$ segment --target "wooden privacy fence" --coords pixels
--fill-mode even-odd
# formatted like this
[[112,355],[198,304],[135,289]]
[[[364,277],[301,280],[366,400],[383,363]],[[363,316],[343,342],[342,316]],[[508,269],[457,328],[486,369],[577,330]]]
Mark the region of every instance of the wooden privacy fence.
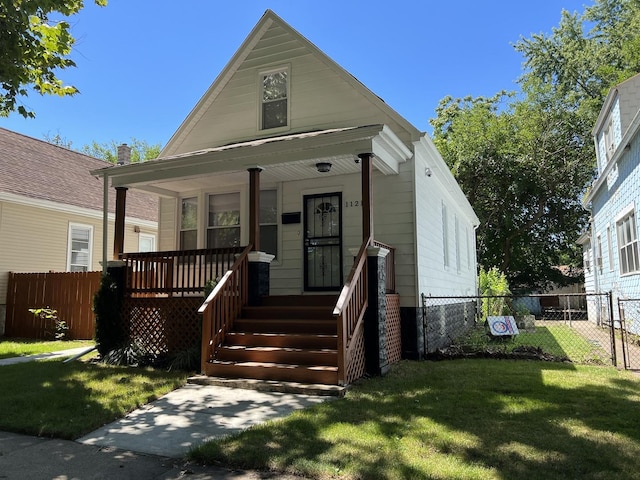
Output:
[[65,321],[69,329],[67,335],[69,339],[93,339],[95,331],[95,318],[92,310],[93,298],[99,288],[102,274],[97,272],[18,273],[9,272],[5,333],[6,337],[15,337],[39,339],[54,339],[50,334],[52,325],[34,316],[28,309],[46,307],[57,310],[59,320]]

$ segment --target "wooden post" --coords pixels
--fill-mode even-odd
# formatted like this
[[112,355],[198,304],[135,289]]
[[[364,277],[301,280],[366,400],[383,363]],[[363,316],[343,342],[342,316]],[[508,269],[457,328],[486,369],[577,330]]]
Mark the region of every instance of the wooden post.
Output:
[[362,235],[363,241],[365,241],[373,236],[373,212],[372,179],[372,165],[373,153],[363,153],[358,155],[362,164],[361,178],[362,204]]
[[126,197],[127,187],[116,187],[116,207],[115,218],[114,241],[113,260],[119,260],[124,248],[124,235],[125,225],[126,203]]
[[260,173],[263,169],[259,167],[248,168],[250,175],[249,209],[249,241],[252,246],[252,251],[260,251],[260,227],[259,223],[260,203]]

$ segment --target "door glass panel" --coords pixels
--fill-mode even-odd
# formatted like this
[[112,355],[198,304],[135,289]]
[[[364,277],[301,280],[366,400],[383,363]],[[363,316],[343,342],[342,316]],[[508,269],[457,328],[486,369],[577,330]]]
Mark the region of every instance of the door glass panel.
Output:
[[341,226],[341,194],[305,196],[305,289],[310,290],[339,290],[342,286],[342,261]]

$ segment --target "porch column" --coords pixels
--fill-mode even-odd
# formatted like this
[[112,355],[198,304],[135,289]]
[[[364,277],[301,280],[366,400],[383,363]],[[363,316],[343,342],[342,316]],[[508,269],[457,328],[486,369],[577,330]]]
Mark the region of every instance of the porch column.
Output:
[[362,164],[361,178],[362,204],[362,234],[363,242],[373,236],[373,216],[372,177],[372,165],[373,153],[362,153],[358,155]]
[[389,368],[387,345],[386,285],[386,256],[390,253],[387,249],[380,247],[374,247],[370,246],[367,250],[368,262],[367,268],[368,280],[368,307],[365,314],[364,325],[365,359],[365,367],[368,374],[373,375],[385,375]]
[[263,169],[259,167],[248,168],[250,175],[249,209],[249,241],[253,246],[253,251],[260,251],[260,228],[259,223],[260,201],[260,173]]
[[123,252],[124,248],[124,235],[125,225],[126,203],[126,197],[127,187],[116,187],[116,207],[115,218],[114,241],[113,260],[119,260],[120,256]]

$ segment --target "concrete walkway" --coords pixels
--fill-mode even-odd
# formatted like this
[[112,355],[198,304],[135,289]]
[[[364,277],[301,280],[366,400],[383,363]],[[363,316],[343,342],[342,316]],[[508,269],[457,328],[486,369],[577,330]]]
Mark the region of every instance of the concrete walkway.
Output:
[[189,449],[209,439],[218,438],[235,433],[270,420],[286,416],[295,410],[303,408],[325,401],[328,397],[270,392],[215,386],[188,384],[129,414],[123,418],[105,426],[77,440],[83,444],[124,449],[149,454],[179,458],[184,456]]
[[[187,477],[194,480],[223,479],[249,479],[272,478],[271,473],[232,471],[221,468],[203,467],[187,463],[183,458],[189,449],[207,440],[232,434],[266,421],[283,417],[296,410],[326,401],[333,397],[277,392],[269,392],[212,385],[188,384],[75,441],[50,439],[0,432],[0,479],[50,479],[54,478],[85,479],[108,479],[112,478],[141,480],[152,479],[167,480]],[[44,359],[70,357],[88,349],[84,347],[65,351],[0,360],[0,366]],[[294,478],[277,475],[277,478]]]

